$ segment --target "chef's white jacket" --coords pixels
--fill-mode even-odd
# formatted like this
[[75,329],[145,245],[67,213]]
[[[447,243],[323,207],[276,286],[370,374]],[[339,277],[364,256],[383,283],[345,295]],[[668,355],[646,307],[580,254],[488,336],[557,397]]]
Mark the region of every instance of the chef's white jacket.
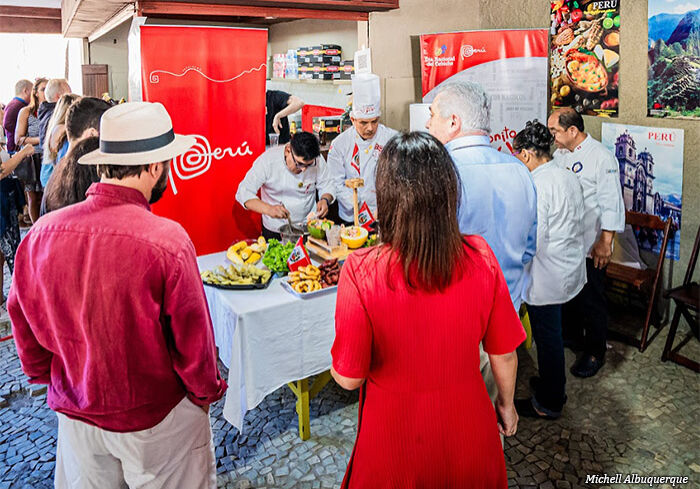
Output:
[[586,251],[584,247],[584,230],[583,223],[584,209],[583,192],[579,180],[571,173],[551,161],[538,167],[531,173],[537,193],[537,242],[535,256],[527,266],[530,278],[529,286],[523,291],[523,300],[529,305],[546,305],[563,304],[577,295],[586,283]]
[[[398,132],[379,123],[377,131],[372,139],[364,141],[353,127],[348,129],[333,140],[328,156],[328,162],[335,187],[335,195],[339,204],[339,216],[345,221],[350,222],[354,220],[353,199],[353,190],[345,185],[345,179],[358,178],[364,178],[364,186],[358,189],[358,208],[366,201],[375,219],[377,215],[376,191],[375,182],[377,161],[384,146]],[[359,159],[359,172],[357,166],[357,162],[353,161],[353,153],[357,144]]]
[[599,238],[602,230],[622,232],[625,226],[625,210],[619,175],[619,164],[613,153],[588,134],[586,139],[572,151],[560,149],[555,152],[554,157],[558,164],[571,171],[578,177],[583,190],[584,208],[584,245],[588,255],[593,245]]
[[[258,198],[257,193],[260,189],[260,199],[267,204],[274,205],[282,204],[288,209],[293,222],[303,221],[309,213],[315,209],[317,188],[320,196],[325,194],[336,195],[328,166],[323,156],[319,156],[316,161],[316,165],[307,169],[299,174],[294,174],[287,168],[284,155],[285,145],[271,147],[256,159],[239,186],[236,195],[236,200],[244,207],[247,200]],[[287,219],[278,219],[263,215],[262,220],[263,226],[271,231],[278,232],[280,227],[287,223]]]

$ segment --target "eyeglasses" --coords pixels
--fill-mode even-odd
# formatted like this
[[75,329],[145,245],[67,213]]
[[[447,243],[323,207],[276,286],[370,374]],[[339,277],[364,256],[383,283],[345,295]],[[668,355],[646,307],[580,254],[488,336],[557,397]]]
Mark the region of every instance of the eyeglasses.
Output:
[[301,169],[305,169],[316,166],[316,159],[315,159],[310,163],[305,163],[303,159],[297,159],[293,152],[290,152],[292,159],[295,164],[296,168]]

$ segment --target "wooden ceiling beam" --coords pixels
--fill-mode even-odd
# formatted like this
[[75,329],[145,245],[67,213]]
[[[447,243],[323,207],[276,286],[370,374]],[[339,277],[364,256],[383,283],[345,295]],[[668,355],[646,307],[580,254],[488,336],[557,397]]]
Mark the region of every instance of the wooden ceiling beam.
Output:
[[32,18],[0,16],[0,33],[17,33],[40,34],[61,34],[61,19]]
[[138,6],[139,15],[150,17],[200,18],[209,17],[226,18],[245,17],[275,19],[302,19],[306,18],[313,19],[363,21],[368,20],[368,13],[355,11],[323,10],[296,8],[253,6],[243,5],[191,3],[159,1],[140,1]]
[[13,17],[39,19],[61,19],[61,10],[58,8],[20,7],[14,6],[6,6],[0,5],[0,17]]
[[61,9],[22,7],[4,6],[0,6],[0,33],[20,33],[61,34]]

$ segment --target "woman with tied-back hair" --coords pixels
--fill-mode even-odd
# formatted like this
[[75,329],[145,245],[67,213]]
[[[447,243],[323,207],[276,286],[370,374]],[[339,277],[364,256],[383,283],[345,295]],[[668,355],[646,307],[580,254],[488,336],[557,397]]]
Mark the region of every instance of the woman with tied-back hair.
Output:
[[514,154],[531,172],[537,192],[537,241],[535,257],[528,265],[530,281],[523,293],[523,299],[527,306],[537,350],[539,377],[533,377],[530,382],[533,393],[530,399],[516,399],[516,407],[521,416],[553,420],[559,417],[566,401],[565,386],[566,381],[564,349],[562,335],[562,305],[575,297],[586,284],[586,252],[584,246],[584,234],[583,219],[584,208],[582,187],[574,173],[560,167],[552,160],[550,147],[555,140],[547,127],[535,120],[527,123],[525,128],[516,135],[513,142]]
[[91,137],[79,141],[56,166],[53,176],[47,185],[43,204],[45,213],[53,211],[85,200],[87,190],[92,184],[101,181],[94,165],[78,165],[78,160],[83,156],[99,148],[99,137]]
[[40,178],[42,186],[46,186],[55,166],[66,154],[68,147],[68,143],[65,126],[66,116],[69,108],[80,96],[73,94],[64,94],[57,103],[47,127],[46,136],[43,149],[43,158]]
[[[505,280],[495,256],[482,237],[460,235],[457,217],[459,180],[452,159],[438,140],[428,134],[415,132],[394,137],[385,147],[378,162],[376,182],[381,245],[350,254],[341,272],[336,308],[336,336],[332,351],[332,376],[345,389],[361,388],[357,439],[343,483],[343,488],[507,488],[507,476],[499,432],[509,437],[516,433],[518,419],[513,403],[517,364],[515,349],[526,337],[511,300]],[[490,358],[499,393],[494,410],[480,373],[479,346],[481,342]]]

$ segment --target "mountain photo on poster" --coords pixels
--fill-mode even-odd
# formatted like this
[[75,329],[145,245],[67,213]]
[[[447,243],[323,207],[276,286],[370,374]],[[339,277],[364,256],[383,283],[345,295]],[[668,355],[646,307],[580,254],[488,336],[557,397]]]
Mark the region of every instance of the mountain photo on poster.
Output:
[[648,115],[654,117],[666,117],[698,120],[700,116],[700,0],[649,0],[648,5]]
[[[663,220],[671,219],[671,228],[666,257],[673,260],[679,260],[682,206],[684,131],[680,129],[638,126],[604,123],[602,127],[602,143],[614,153],[619,165],[620,182],[626,210],[658,216]],[[634,229],[639,249],[647,250],[658,254],[662,244],[661,232],[639,229]]]

